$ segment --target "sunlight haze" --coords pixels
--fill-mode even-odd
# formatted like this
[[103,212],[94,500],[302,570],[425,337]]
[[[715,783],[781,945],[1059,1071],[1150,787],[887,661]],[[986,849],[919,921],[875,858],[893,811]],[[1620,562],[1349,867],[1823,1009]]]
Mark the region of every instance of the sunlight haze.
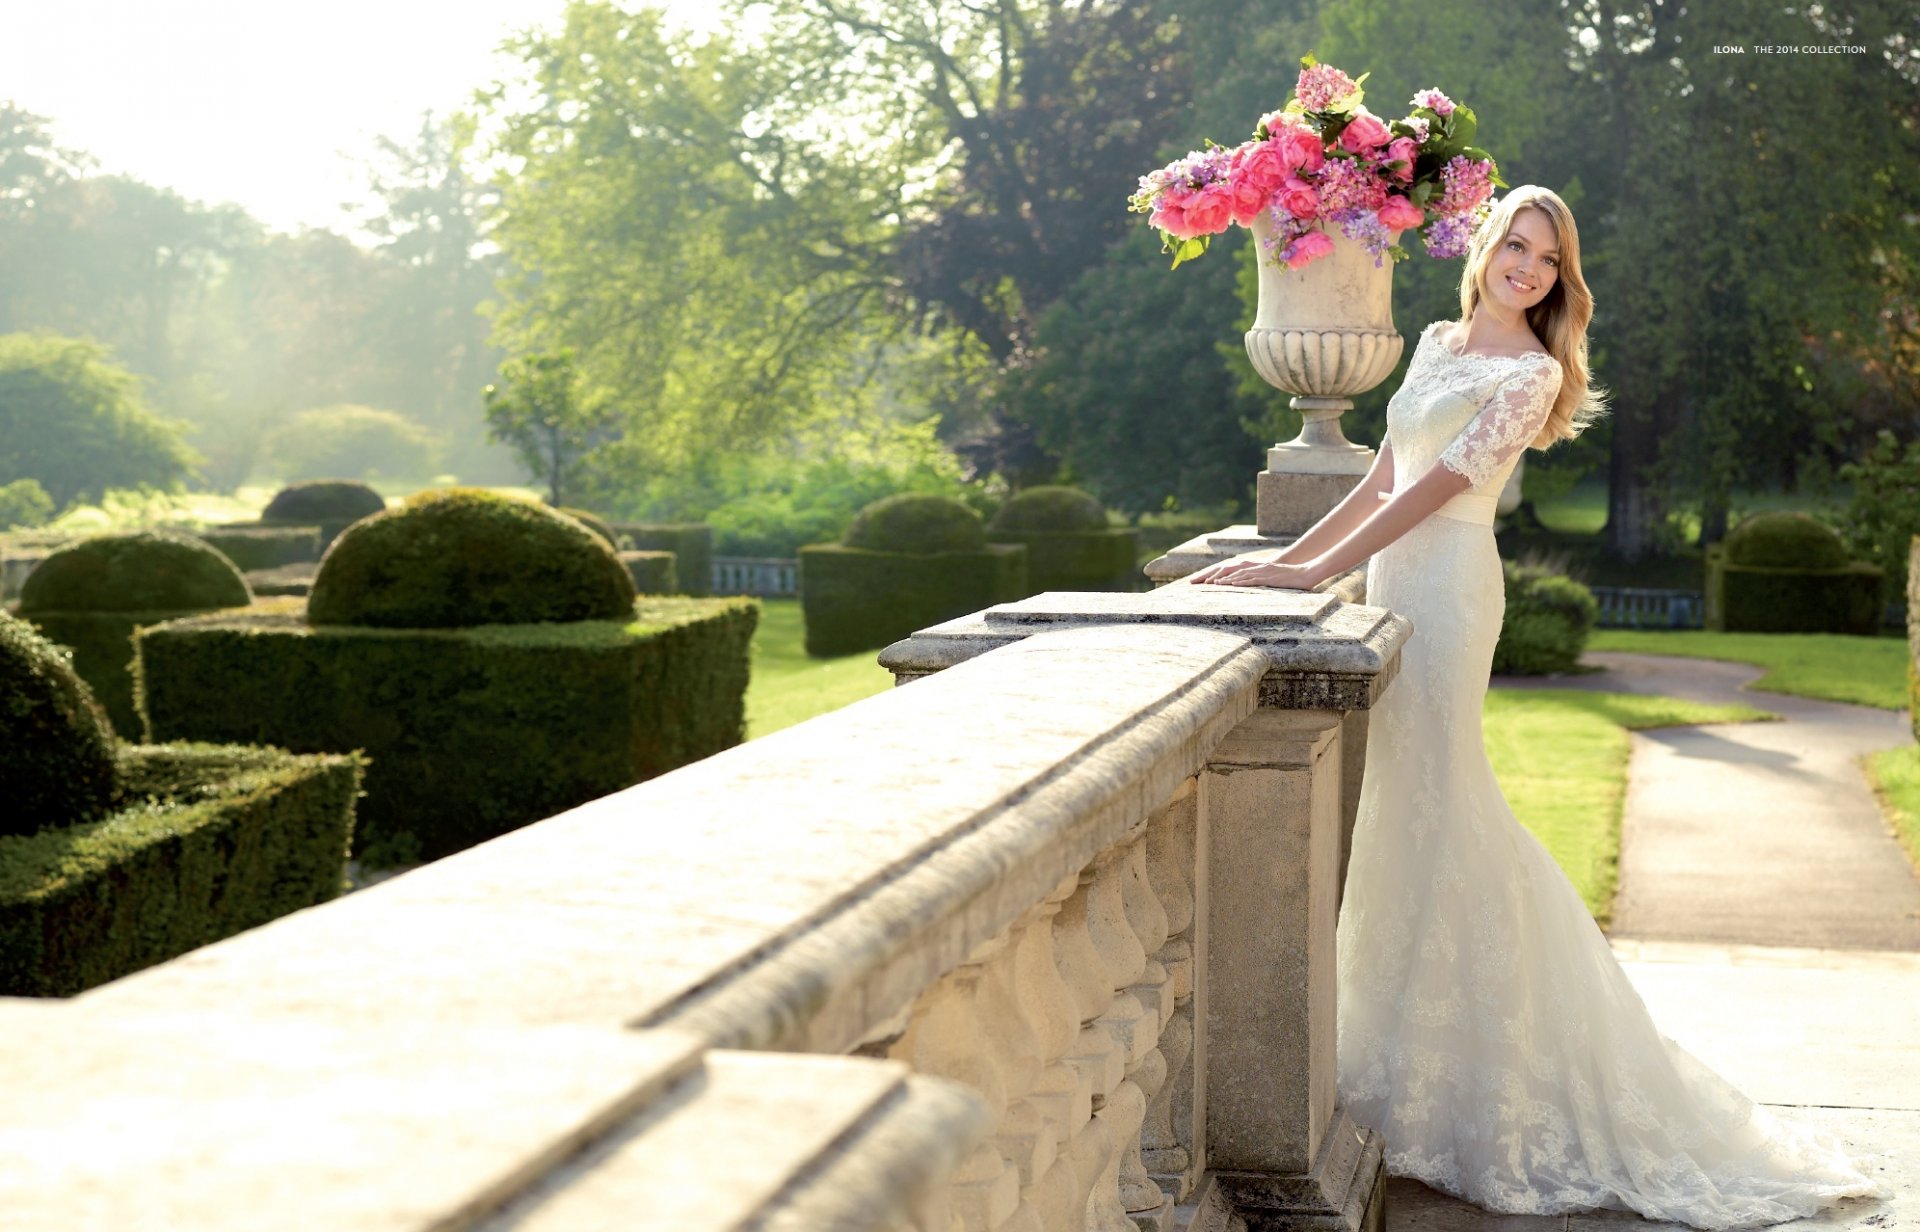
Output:
[[[496,52],[501,41],[519,31],[555,22],[566,0],[337,0],[323,7],[272,0],[63,0],[55,4],[9,6],[7,38],[0,39],[0,97],[50,119],[56,141],[93,157],[104,172],[127,174],[198,200],[237,203],[277,230],[314,226],[351,230],[355,211],[340,206],[366,198],[364,162],[380,136],[410,137],[425,111],[446,112],[466,105],[473,93],[512,65]],[[711,6],[696,0],[671,0],[663,6],[683,25],[705,27]]]

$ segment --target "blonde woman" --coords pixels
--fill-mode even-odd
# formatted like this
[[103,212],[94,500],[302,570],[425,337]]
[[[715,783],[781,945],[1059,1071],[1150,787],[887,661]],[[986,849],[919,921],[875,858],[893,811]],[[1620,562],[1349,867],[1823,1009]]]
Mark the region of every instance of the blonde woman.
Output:
[[1308,589],[1366,561],[1369,601],[1407,615],[1415,625],[1395,680],[1371,715],[1365,771],[1338,929],[1339,1097],[1354,1119],[1384,1135],[1388,1169],[1498,1212],[1548,1214],[1607,1207],[1711,1229],[1764,1225],[1803,1216],[1846,1196],[1887,1196],[1828,1136],[1778,1120],[1659,1033],[1572,885],[1505,803],[1485,753],[1480,716],[1506,600],[1492,529],[1496,499],[1523,451],[1575,437],[1605,409],[1588,371],[1586,334],[1594,303],[1580,270],[1578,235],[1568,206],[1551,190],[1523,185],[1502,198],[1475,236],[1461,281],[1461,320],[1429,324],[1388,410],[1388,429],[1371,472],[1347,499],[1269,564],[1217,565],[1194,578],[1203,583]]

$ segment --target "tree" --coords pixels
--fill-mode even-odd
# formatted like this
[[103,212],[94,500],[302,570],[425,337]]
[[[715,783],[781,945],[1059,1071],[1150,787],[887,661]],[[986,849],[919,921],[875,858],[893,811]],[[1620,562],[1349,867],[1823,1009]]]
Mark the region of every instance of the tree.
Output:
[[583,390],[571,349],[510,359],[503,367],[503,384],[489,385],[483,393],[490,438],[514,447],[530,473],[547,485],[550,504],[559,507],[576,503],[583,468],[592,451],[616,438],[615,417],[603,407],[592,406]]
[[300,412],[264,441],[265,456],[283,481],[328,478],[364,479],[373,476],[419,480],[431,473],[437,451],[435,439],[419,424],[392,411],[351,404],[343,404]]
[[107,489],[150,486],[170,489],[186,477],[196,460],[180,439],[179,425],[149,412],[141,400],[137,378],[110,358],[105,348],[89,340],[49,335],[0,335],[0,481],[36,479],[59,508],[81,499],[99,499]]

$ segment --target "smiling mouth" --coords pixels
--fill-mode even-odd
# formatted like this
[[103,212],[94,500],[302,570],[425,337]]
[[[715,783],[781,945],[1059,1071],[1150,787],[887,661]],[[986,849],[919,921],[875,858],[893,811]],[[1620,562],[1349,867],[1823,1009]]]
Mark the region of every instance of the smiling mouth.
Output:
[[1530,293],[1534,288],[1530,285],[1520,283],[1510,276],[1505,279],[1509,282],[1509,285],[1524,293]]

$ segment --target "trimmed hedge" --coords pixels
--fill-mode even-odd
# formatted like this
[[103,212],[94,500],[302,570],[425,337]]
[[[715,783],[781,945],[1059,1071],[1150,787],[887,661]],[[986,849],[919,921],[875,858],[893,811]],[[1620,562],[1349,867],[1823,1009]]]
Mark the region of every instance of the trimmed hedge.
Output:
[[1504,618],[1492,662],[1492,673],[1507,675],[1541,675],[1568,672],[1577,664],[1598,618],[1598,605],[1588,586],[1545,567],[1502,561],[1506,602]]
[[22,621],[0,611],[0,796],[7,806],[0,810],[0,835],[24,835],[93,818],[110,807],[114,797],[116,742],[107,718],[71,664],[67,652]]
[[223,554],[243,573],[277,568],[285,565],[318,561],[321,554],[321,531],[318,525],[294,526],[265,526],[257,524],[236,523],[196,532],[198,537]]
[[925,627],[996,604],[1027,596],[1027,548],[1016,544],[989,544],[979,551],[938,553],[930,555],[875,551],[838,544],[804,546],[799,555],[800,585],[807,654],[824,658],[880,648]]
[[1803,512],[1772,511],[1749,515],[1727,533],[1723,542],[1727,563],[1738,566],[1791,569],[1830,570],[1846,567],[1850,558],[1842,539],[1836,531]]
[[340,888],[363,761],[350,755],[295,756],[273,749],[175,745],[123,748],[119,761],[121,807],[103,818],[23,837],[0,837],[0,995],[67,996],[335,896]]
[[556,511],[581,523],[607,544],[611,548],[618,550],[618,539],[610,524],[592,512],[570,507],[558,507]]
[[260,519],[261,525],[316,525],[341,527],[386,509],[386,501],[377,491],[365,483],[349,480],[313,480],[289,484],[277,493],[262,512]]
[[1143,577],[1138,567],[1140,532],[1125,527],[1089,532],[1008,531],[995,529],[988,532],[993,543],[1024,545],[1028,554],[1028,591],[1034,594],[1049,591],[1127,591],[1137,589]]
[[1082,490],[1068,486],[1044,485],[1023,490],[1011,496],[994,517],[990,529],[996,532],[1094,532],[1107,530],[1108,524],[1107,512],[1097,499]]
[[190,536],[161,530],[91,537],[57,549],[27,577],[18,611],[52,640],[71,649],[73,665],[119,732],[136,738],[142,729],[133,702],[130,668],[133,632],[139,627],[205,611],[244,606],[253,600],[246,581],[220,552]]
[[927,554],[978,551],[987,543],[984,523],[978,514],[955,498],[929,493],[902,493],[871,503],[858,513],[841,539],[846,546],[882,552]]
[[637,604],[633,620],[409,630],[307,625],[297,599],[259,601],[251,610],[181,620],[142,630],[137,640],[136,685],[144,718],[161,738],[266,743],[305,752],[364,750],[370,759],[354,854],[373,867],[437,858],[732,746],[742,740],[750,642],[759,607],[750,599],[648,599]]
[[672,552],[676,558],[676,580],[682,594],[706,597],[711,591],[713,548],[713,529],[706,523],[663,524],[637,523],[610,523],[620,548],[632,550]]
[[463,628],[495,624],[627,619],[635,596],[633,581],[608,544],[576,520],[544,506],[479,489],[443,489],[420,493],[400,507],[363,519],[344,531],[322,560],[310,592],[309,615],[314,624],[419,629]]
[[1884,572],[1878,567],[1864,562],[1850,562],[1838,568],[1781,568],[1746,566],[1729,563],[1724,543],[1707,549],[1706,558],[1706,627],[1718,631],[1775,632],[1828,632],[1872,636],[1878,632],[1883,613]]
[[676,593],[678,586],[675,553],[663,551],[621,551],[616,554],[632,578],[636,591],[642,595],[670,595]]

